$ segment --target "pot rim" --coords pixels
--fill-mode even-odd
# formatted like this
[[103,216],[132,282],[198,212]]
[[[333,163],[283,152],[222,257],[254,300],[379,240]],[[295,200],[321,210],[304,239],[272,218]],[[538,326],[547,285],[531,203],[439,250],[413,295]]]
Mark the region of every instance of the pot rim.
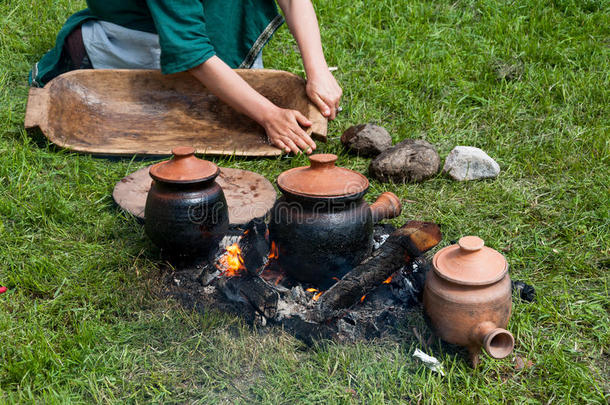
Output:
[[303,194],[292,191],[287,190],[280,185],[279,182],[276,182],[277,186],[284,195],[292,198],[299,201],[310,203],[316,203],[320,202],[330,204],[336,204],[344,202],[350,202],[357,201],[363,198],[366,194],[368,192],[369,186],[368,186],[363,190],[359,192],[351,194],[346,195],[326,196],[317,196],[303,193]]
[[362,174],[350,169],[336,166],[337,155],[327,153],[309,155],[310,165],[292,168],[281,173],[277,178],[277,183],[281,190],[296,196],[311,198],[333,199],[339,197],[351,198],[369,189],[370,184],[368,178]]

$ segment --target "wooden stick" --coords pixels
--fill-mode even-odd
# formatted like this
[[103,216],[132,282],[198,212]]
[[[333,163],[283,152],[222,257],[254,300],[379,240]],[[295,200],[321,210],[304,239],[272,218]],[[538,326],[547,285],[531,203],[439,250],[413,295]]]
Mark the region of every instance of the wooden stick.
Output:
[[337,316],[341,310],[354,304],[360,300],[362,296],[367,294],[405,264],[438,244],[442,237],[439,226],[433,222],[411,221],[392,233],[385,243],[367,259],[347,274],[322,295],[318,302],[315,318],[320,322]]

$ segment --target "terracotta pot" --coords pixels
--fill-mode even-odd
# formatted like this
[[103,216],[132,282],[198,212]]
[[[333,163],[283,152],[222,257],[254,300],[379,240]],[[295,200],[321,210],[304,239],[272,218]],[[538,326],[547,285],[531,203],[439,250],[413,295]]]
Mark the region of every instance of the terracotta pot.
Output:
[[358,264],[371,253],[373,228],[374,222],[399,215],[401,211],[400,200],[392,193],[383,193],[371,207],[362,199],[369,187],[368,179],[359,173],[335,166],[337,156],[330,154],[318,154],[310,156],[311,166],[291,169],[281,174],[278,178],[277,183],[283,195],[274,206],[269,227],[271,240],[276,243],[279,253],[278,261],[282,268],[294,278],[323,287],[333,283],[335,279],[340,278]]
[[509,355],[514,347],[514,339],[511,333],[505,329],[510,317],[512,304],[511,283],[508,274],[508,265],[503,255],[493,249],[484,246],[483,240],[475,236],[467,236],[460,239],[457,245],[448,246],[437,252],[433,259],[433,270],[428,273],[423,296],[424,310],[429,317],[432,325],[438,335],[445,341],[466,347],[469,351],[473,368],[478,364],[480,349],[482,346],[491,357],[500,359]]
[[172,150],[173,156],[171,160],[159,163],[150,167],[150,176],[154,179],[145,204],[145,229],[147,234],[155,244],[171,255],[196,256],[204,257],[212,253],[226,232],[229,224],[227,204],[223,191],[215,180],[221,170],[211,162],[199,159],[194,156],[194,149],[189,147],[179,147]]

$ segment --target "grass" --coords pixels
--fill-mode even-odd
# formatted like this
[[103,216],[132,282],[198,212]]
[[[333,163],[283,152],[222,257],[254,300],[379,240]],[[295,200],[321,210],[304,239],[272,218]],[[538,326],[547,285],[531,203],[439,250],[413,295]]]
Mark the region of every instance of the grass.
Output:
[[[369,160],[346,155],[337,138],[350,125],[371,121],[387,127],[396,142],[406,138],[427,139],[444,158],[456,144],[482,147],[501,164],[502,172],[494,181],[456,183],[441,175],[421,184],[372,184],[370,198],[387,189],[410,201],[396,224],[414,218],[441,222],[445,236],[444,245],[464,234],[478,234],[491,246],[504,252],[511,266],[511,276],[536,286],[537,302],[528,304],[516,299],[509,328],[518,342],[514,354],[533,362],[533,367],[515,370],[511,357],[501,361],[484,357],[480,369],[471,371],[460,352],[437,341],[424,348],[413,335],[414,327],[426,336],[430,334],[418,309],[401,326],[402,338],[349,345],[326,343],[310,349],[279,329],[253,330],[235,318],[213,311],[201,314],[185,310],[173,300],[160,298],[155,292],[160,269],[159,254],[145,237],[141,225],[115,207],[110,196],[115,181],[149,162],[124,160],[111,161],[63,151],[30,138],[22,128],[28,89],[26,79],[29,68],[53,43],[54,37],[66,17],[83,6],[84,1],[6,0],[0,4],[0,284],[10,288],[0,299],[0,402],[15,403],[151,402],[252,403],[482,403],[607,403],[610,393],[610,300],[608,296],[610,252],[610,121],[609,117],[610,7],[607,1],[581,0],[452,0],[316,1],[327,57],[344,89],[344,112],[330,126],[330,141],[318,149],[339,154],[339,164],[365,173]],[[265,50],[265,66],[303,73],[294,42],[284,26]],[[217,164],[257,171],[272,180],[283,170],[306,163],[303,157],[258,160],[215,158]],[[417,346],[443,361],[446,377],[435,374],[410,357]]]

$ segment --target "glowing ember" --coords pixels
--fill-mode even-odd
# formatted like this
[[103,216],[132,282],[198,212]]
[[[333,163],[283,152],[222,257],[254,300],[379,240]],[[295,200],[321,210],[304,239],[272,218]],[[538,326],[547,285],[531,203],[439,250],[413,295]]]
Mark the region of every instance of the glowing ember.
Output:
[[315,301],[317,301],[324,292],[322,291],[319,292],[315,295],[314,295],[312,299]]
[[272,241],[270,251],[268,256],[269,260],[277,259],[279,256],[278,248],[275,242],[276,241]]
[[241,255],[241,250],[237,242],[232,245],[227,247],[226,248],[226,252],[219,260],[217,265],[216,265],[219,270],[221,270],[222,274],[227,277],[233,277],[241,273],[242,271],[246,270],[243,259]]
[[366,295],[363,295],[360,300],[360,302],[363,302],[365,299]]
[[336,281],[340,281],[339,278],[336,277],[332,277],[332,279]]
[[306,291],[309,292],[317,292],[320,291],[314,288],[307,288]]
[[383,280],[383,284],[389,284],[392,280],[393,276],[392,275],[390,276],[384,281]]

